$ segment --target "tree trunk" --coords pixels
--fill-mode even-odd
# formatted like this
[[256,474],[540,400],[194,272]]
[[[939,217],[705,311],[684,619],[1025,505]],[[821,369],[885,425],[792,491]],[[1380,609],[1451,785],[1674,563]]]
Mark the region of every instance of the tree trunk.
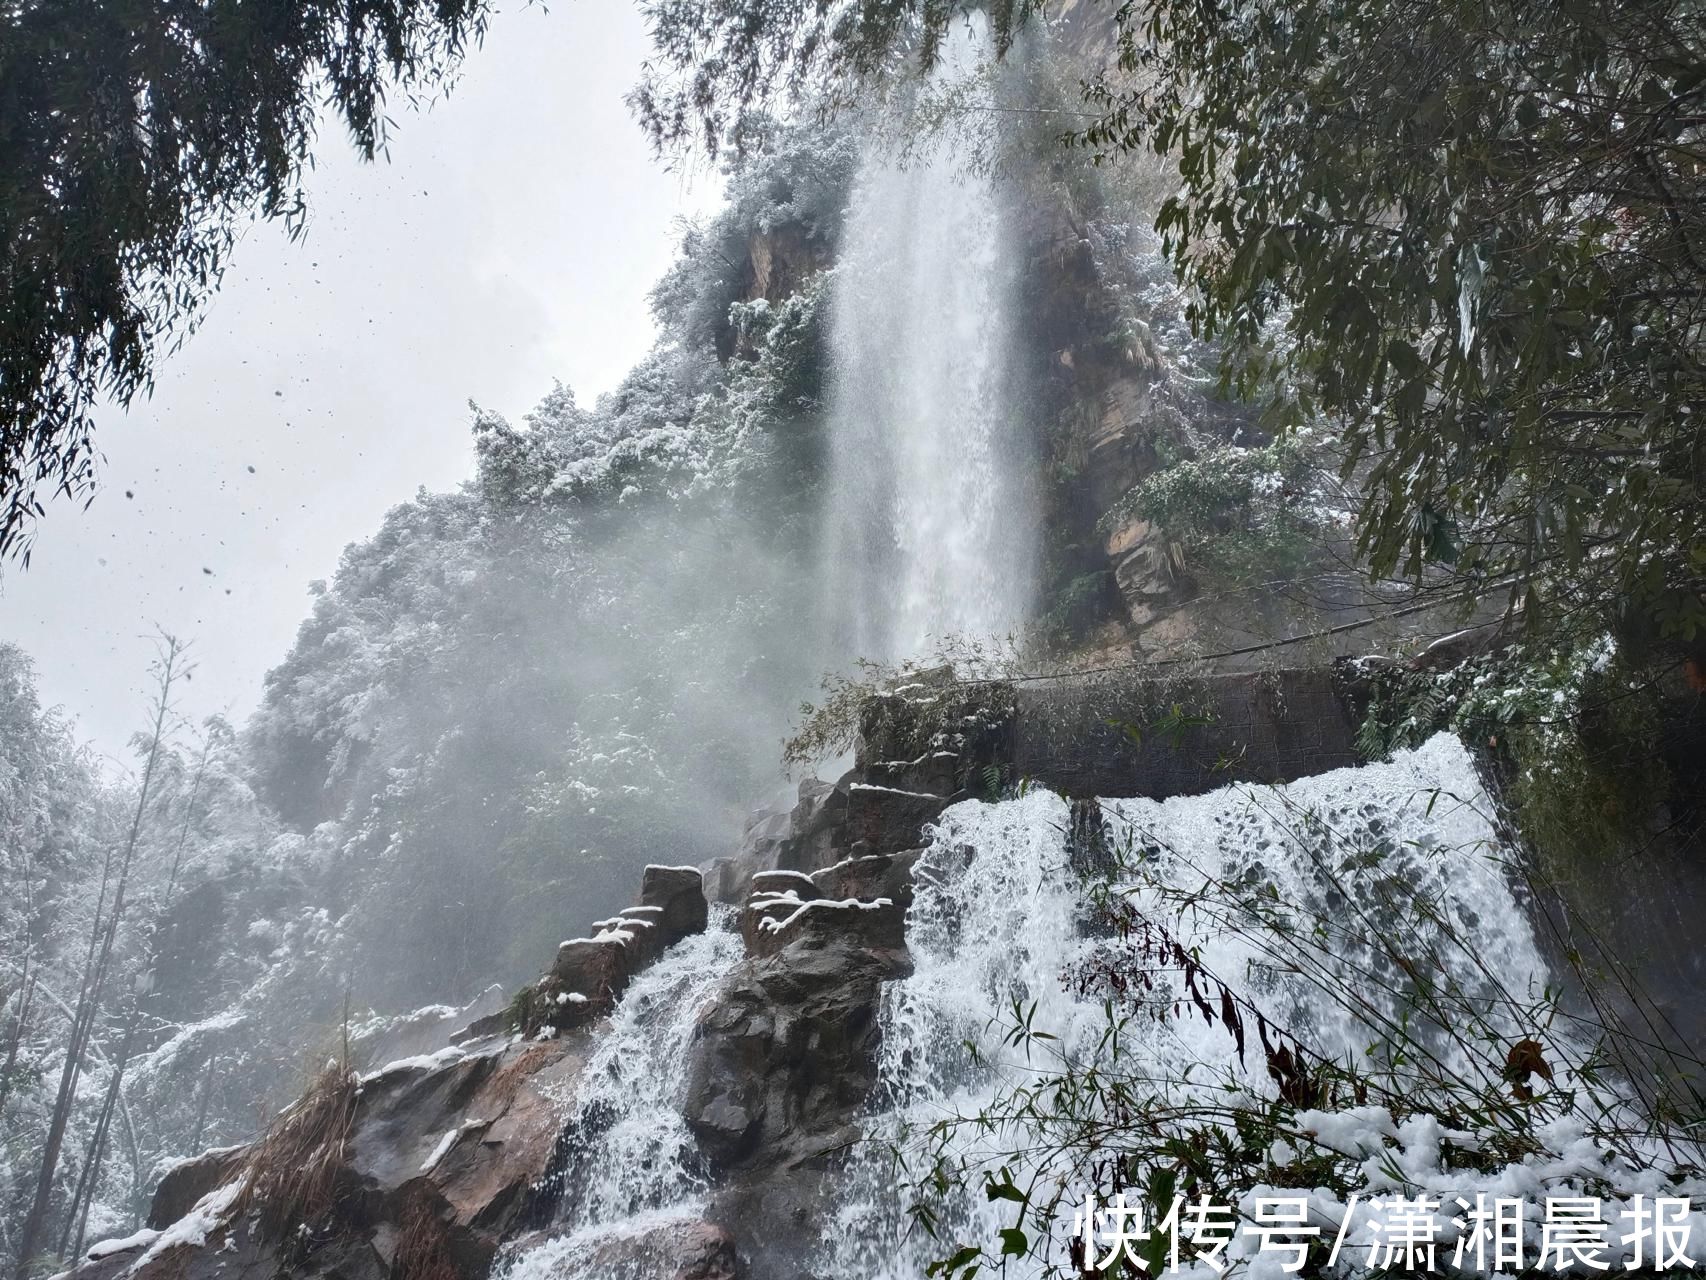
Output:
[[182,673],[183,647],[174,637],[163,635],[157,664],[157,694],[153,709],[153,722],[141,783],[118,870],[112,905],[103,926],[98,913],[91,939],[93,966],[86,974],[60,1078],[31,1205],[22,1229],[15,1270],[16,1280],[27,1280],[36,1250],[47,1236],[55,1179],[87,1047],[92,1036],[125,905],[127,887],[162,746],[162,738],[171,708],[170,697],[173,685]]
[[27,1032],[28,1019],[33,1001],[37,973],[30,965],[30,952],[26,951],[24,959],[24,979],[18,995],[18,1007],[9,1038],[4,1065],[0,1067],[0,1114],[4,1114],[4,1109],[9,1098],[21,1046]]
[[189,1148],[193,1153],[200,1147],[210,1107],[218,1057],[217,1051],[209,1056],[202,1086],[195,1125]]
[[130,1058],[139,1021],[139,1005],[133,1005],[119,1056],[113,1066],[108,1086],[61,1237],[59,1251],[63,1258],[74,1259],[81,1255],[90,1210],[98,1188],[98,1181],[113,1116],[118,1104],[124,1076]]

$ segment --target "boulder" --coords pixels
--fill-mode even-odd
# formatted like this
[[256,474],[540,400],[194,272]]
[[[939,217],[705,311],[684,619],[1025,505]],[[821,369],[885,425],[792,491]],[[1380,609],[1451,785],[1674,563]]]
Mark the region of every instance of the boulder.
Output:
[[722,905],[738,905],[747,895],[751,872],[750,866],[745,866],[734,856],[723,856],[710,859],[700,865],[704,891],[708,902]]
[[830,783],[810,776],[799,783],[797,802],[790,815],[790,833],[774,866],[809,872],[836,860],[836,850],[845,845],[845,829],[850,778]]
[[636,969],[637,948],[631,940],[632,935],[606,930],[594,938],[571,939],[560,943],[551,974],[567,991],[579,994],[606,1008],[613,1004],[627,986]]
[[649,964],[662,954],[665,948],[664,934],[661,921],[663,908],[651,906],[625,907],[618,915],[615,922],[615,928],[633,935],[634,940],[632,944],[637,968]]
[[740,905],[749,894],[752,879],[756,874],[779,867],[788,859],[794,824],[788,811],[760,807],[749,817],[739,848],[732,856],[711,859],[701,867],[706,897],[709,901],[734,906]]
[[697,1222],[677,1230],[673,1248],[677,1265],[672,1280],[739,1280],[740,1271],[734,1237],[728,1230],[707,1222]]
[[708,908],[702,875],[698,867],[649,865],[643,871],[640,895],[640,906],[659,908],[658,918],[661,948],[667,948],[684,938],[704,931],[708,922]]
[[[588,1239],[582,1250],[566,1260],[573,1275],[606,1277],[644,1277],[648,1280],[741,1280],[742,1275],[733,1234],[725,1227],[700,1220],[657,1221],[643,1216],[630,1225],[626,1224]],[[544,1243],[550,1236],[544,1233],[522,1240],[521,1246]]]
[[[745,953],[749,957],[759,954],[761,931],[766,928],[765,921],[783,922],[802,906],[802,898],[793,894],[773,894],[753,896],[743,908],[739,918],[739,930],[743,941]],[[814,893],[808,896],[814,899],[818,896]]]
[[242,1163],[247,1148],[242,1146],[213,1149],[191,1158],[177,1162],[166,1171],[155,1191],[145,1223],[146,1228],[160,1232],[188,1214],[203,1197],[229,1182]]
[[892,899],[880,898],[870,902],[853,899],[835,900],[819,899],[791,904],[790,911],[771,910],[755,922],[748,948],[749,955],[769,957],[797,943],[811,948],[850,943],[874,953],[893,953],[896,971],[908,967],[905,957],[904,913]]
[[832,1211],[837,1187],[837,1162],[830,1156],[792,1164],[775,1170],[754,1169],[713,1190],[704,1213],[705,1220],[725,1226],[737,1234],[743,1273],[753,1277],[798,1278],[808,1276],[807,1263],[822,1240],[824,1223]]
[[813,877],[804,872],[795,870],[776,870],[759,873],[753,877],[751,891],[754,897],[792,894],[807,899],[820,895]]
[[[475,1053],[448,1048],[433,1055],[403,1059],[354,1082],[352,1127],[335,1152],[336,1199],[312,1221],[293,1221],[277,1235],[258,1220],[231,1221],[231,1196],[254,1148],[210,1152],[170,1170],[156,1194],[147,1229],[121,1241],[99,1242],[68,1276],[82,1280],[240,1280],[287,1274],[300,1280],[379,1280],[420,1271],[402,1258],[403,1250],[427,1245],[444,1278],[486,1276],[501,1242],[511,1237],[534,1208],[535,1188],[548,1168],[561,1124],[556,1098],[571,1090],[591,1047],[587,1036],[571,1034],[546,1043],[506,1042]],[[704,1280],[723,1280],[715,1270],[704,1270]],[[716,1258],[714,1248],[688,1256]]]
[[793,831],[793,822],[789,811],[762,808],[755,811],[748,821],[737,856],[759,870],[775,867],[782,847]]

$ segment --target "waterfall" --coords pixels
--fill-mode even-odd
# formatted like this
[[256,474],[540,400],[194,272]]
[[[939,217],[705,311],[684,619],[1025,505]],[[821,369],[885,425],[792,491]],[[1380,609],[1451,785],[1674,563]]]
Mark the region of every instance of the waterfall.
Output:
[[[1073,994],[1062,978],[1117,943],[1086,923],[1086,903],[1068,851],[1069,805],[1040,790],[1002,803],[966,802],[947,810],[920,865],[907,932],[917,971],[884,992],[879,1088],[867,1135],[845,1174],[816,1273],[842,1280],[914,1280],[944,1251],[913,1224],[887,1151],[949,1115],[972,1116],[987,1108],[1002,1086],[1034,1066],[1003,1040],[1014,1009],[1036,1005],[1034,1023],[1070,1061],[1107,1067],[1102,996]],[[1206,881],[1272,885],[1275,903],[1300,917],[1366,918],[1368,929],[1404,932],[1413,952],[1442,966],[1479,1013],[1498,1023],[1506,992],[1538,998],[1548,975],[1520,900],[1508,881],[1486,798],[1467,752],[1456,739],[1442,736],[1387,763],[1334,772],[1281,787],[1231,787],[1197,798],[1103,801],[1109,838],[1171,889],[1187,892]],[[1367,1020],[1397,1013],[1397,984],[1369,985],[1359,976],[1377,964],[1374,947],[1343,947],[1343,972],[1368,1000],[1367,1018],[1356,1018],[1298,974],[1276,970],[1248,937],[1174,908],[1165,912],[1184,944],[1197,946],[1203,968],[1239,987],[1276,1025],[1306,1036],[1321,1054],[1360,1057],[1371,1039]],[[1127,1023],[1121,1053],[1156,1078],[1242,1081],[1256,1095],[1272,1092],[1260,1051],[1240,1057],[1227,1030],[1189,1015]],[[974,1175],[936,1211],[945,1238],[990,1243],[1011,1219],[1010,1206],[988,1200]],[[1449,944],[1443,927],[1396,913],[1382,891],[1387,876],[1432,899],[1466,947]],[[962,1155],[1018,1151],[1047,1139],[1020,1122],[960,1139]],[[1332,862],[1368,871],[1325,877],[1316,858],[1333,832]]]
[[[742,954],[740,938],[728,929],[727,913],[719,911],[710,929],[676,944],[655,964],[637,976],[621,1000],[569,1096],[557,1100],[565,1111],[564,1163],[551,1174],[559,1202],[550,1235],[508,1263],[508,1280],[618,1280],[622,1241],[642,1238],[670,1224],[693,1221],[702,1211],[706,1181],[700,1169],[696,1145],[681,1113],[688,1048],[699,1013]],[[635,1280],[644,1277],[643,1263],[636,1264]]]
[[[1015,272],[1011,230],[995,181],[942,150],[899,165],[881,141],[868,144],[856,183],[832,295],[831,492],[827,573],[833,627],[843,656],[891,659],[919,656],[949,637],[983,642],[1015,634],[1026,618],[1032,597],[1038,523],[1023,478],[1025,433],[1017,405],[1013,331]],[[963,30],[949,42],[941,74],[951,75],[976,59],[978,38]]]

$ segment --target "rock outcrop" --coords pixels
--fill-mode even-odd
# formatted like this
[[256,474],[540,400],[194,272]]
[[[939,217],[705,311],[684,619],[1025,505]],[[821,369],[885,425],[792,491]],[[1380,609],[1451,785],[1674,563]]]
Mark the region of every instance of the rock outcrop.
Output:
[[[279,1275],[365,1280],[423,1275],[438,1280],[485,1276],[499,1246],[530,1226],[561,1135],[563,1100],[570,1098],[606,1015],[634,976],[674,944],[708,927],[708,908],[697,868],[650,866],[643,873],[638,904],[605,921],[596,936],[563,942],[550,972],[520,994],[507,1010],[478,1019],[436,1053],[402,1059],[363,1077],[330,1069],[309,1095],[252,1145],[213,1151],[171,1169],[158,1186],[144,1232],[94,1247],[75,1280],[268,1280]],[[734,1248],[724,1229],[699,1223],[700,1230],[653,1241],[645,1248],[674,1257],[679,1280],[734,1280]],[[323,1171],[323,1176],[306,1191],[293,1176],[298,1165]],[[330,1108],[324,1129],[300,1129],[322,1104]],[[277,1134],[294,1126],[287,1154]]]
[[264,1164],[272,1155],[265,1139],[250,1147],[217,1151],[175,1167],[160,1183],[144,1231],[126,1239],[98,1244],[74,1273],[78,1280],[271,1280],[278,1275],[382,1280],[435,1260],[444,1276],[483,1276],[500,1246],[525,1219],[532,1187],[547,1167],[560,1124],[553,1096],[572,1089],[592,1040],[585,1032],[542,1043],[500,1038],[396,1063],[364,1076],[321,1083],[348,1107],[348,1129],[330,1125],[307,1162],[326,1162],[329,1195],[297,1205],[271,1205],[284,1219],[275,1229],[265,1213],[236,1213],[237,1193],[249,1177],[289,1182]]
[[689,1065],[685,1118],[713,1165],[728,1172],[753,1164],[773,1171],[818,1158],[856,1136],[849,1127],[874,1081],[878,1034],[876,1012],[881,982],[911,973],[904,935],[904,902],[910,897],[910,859],[868,854],[810,875],[786,870],[757,873],[739,924],[747,955],[699,1023]]
[[858,1122],[876,1080],[881,984],[912,972],[903,929],[917,850],[893,854],[861,854],[810,874],[789,869],[756,873],[740,924],[747,954],[698,1023],[689,1061],[684,1115],[719,1181],[707,1218],[736,1230],[743,1259],[753,1275],[791,1275],[818,1237],[830,1183],[841,1155],[862,1135]]

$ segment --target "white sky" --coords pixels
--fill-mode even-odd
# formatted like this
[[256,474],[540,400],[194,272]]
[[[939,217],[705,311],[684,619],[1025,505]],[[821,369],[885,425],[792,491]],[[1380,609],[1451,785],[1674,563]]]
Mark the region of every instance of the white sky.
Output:
[[201,332],[161,366],[153,399],[99,422],[97,440],[107,459],[102,490],[87,513],[64,501],[48,508],[28,571],[0,569],[0,637],[20,644],[35,658],[44,703],[60,704],[99,751],[118,757],[141,718],[155,626],[193,640],[197,666],[182,709],[196,718],[220,710],[240,721],[257,705],[263,673],[282,658],[309,607],[308,582],[331,575],[342,547],[375,531],[384,512],[420,488],[450,489],[471,471],[468,399],[518,418],[561,378],[585,404],[614,385],[654,337],[644,295],[671,258],[678,217],[712,207],[718,184],[702,174],[692,184],[662,170],[622,103],[646,49],[641,21],[626,0],[583,0],[500,13],[452,96],[425,115],[399,114],[389,164],[362,165],[337,131],[327,130],[310,183],[312,219],[306,240],[292,246],[279,226],[255,226],[241,245]]

